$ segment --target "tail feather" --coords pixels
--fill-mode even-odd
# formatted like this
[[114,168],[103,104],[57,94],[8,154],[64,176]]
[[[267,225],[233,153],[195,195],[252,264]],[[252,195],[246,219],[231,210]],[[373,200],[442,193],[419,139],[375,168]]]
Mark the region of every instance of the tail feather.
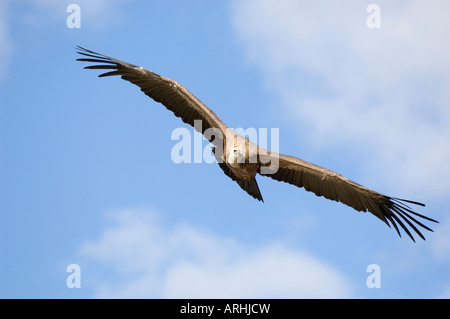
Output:
[[260,201],[264,202],[256,180],[254,177],[252,180],[248,181],[240,179],[238,179],[236,180],[240,187],[244,190],[250,195],[256,199],[260,200]]
[[215,152],[215,146],[214,148],[213,146],[212,151],[216,157],[218,164],[225,174],[232,179],[232,180],[237,182],[240,187],[253,197],[258,200],[264,202],[256,180],[255,178],[249,181],[238,178],[231,170],[226,163],[222,162],[217,156]]

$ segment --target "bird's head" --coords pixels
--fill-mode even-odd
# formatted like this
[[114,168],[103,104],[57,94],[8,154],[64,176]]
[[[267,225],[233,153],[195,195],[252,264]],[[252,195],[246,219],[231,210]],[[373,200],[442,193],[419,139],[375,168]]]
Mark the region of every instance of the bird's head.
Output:
[[227,162],[233,167],[239,167],[239,164],[245,163],[245,156],[243,151],[239,148],[233,148],[230,152],[228,156]]

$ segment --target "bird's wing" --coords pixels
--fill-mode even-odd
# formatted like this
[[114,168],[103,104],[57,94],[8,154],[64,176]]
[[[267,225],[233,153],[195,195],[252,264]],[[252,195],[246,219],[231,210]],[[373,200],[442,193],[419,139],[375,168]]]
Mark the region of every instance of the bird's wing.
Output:
[[331,200],[341,202],[353,208],[358,211],[368,211],[383,221],[389,226],[392,224],[400,236],[401,236],[397,223],[406,232],[413,241],[415,241],[410,231],[406,226],[407,225],[413,229],[423,240],[425,238],[416,226],[419,226],[432,232],[432,230],[417,220],[414,216],[434,222],[438,222],[430,218],[417,213],[407,205],[410,204],[425,206],[424,204],[412,201],[387,196],[369,189],[346,178],[335,172],[319,166],[294,157],[273,153],[270,154],[278,164],[278,169],[272,173],[261,174],[261,175],[270,177],[278,181],[282,181],[299,187],[303,187],[307,190]]
[[[86,66],[85,69],[94,69],[111,70],[107,72],[99,75],[99,77],[112,76],[119,75],[123,79],[128,81],[136,85],[148,96],[154,100],[163,104],[167,109],[171,111],[184,122],[193,126],[196,130],[205,135],[208,140],[214,144],[223,144],[217,137],[221,134],[220,138],[225,138],[226,125],[222,122],[216,114],[184,87],[175,81],[138,66],[121,61],[86,49],[78,46],[78,53],[85,57],[76,60],[101,64]],[[201,120],[201,128],[194,124],[194,120]],[[210,128],[214,128],[213,132],[204,132]]]

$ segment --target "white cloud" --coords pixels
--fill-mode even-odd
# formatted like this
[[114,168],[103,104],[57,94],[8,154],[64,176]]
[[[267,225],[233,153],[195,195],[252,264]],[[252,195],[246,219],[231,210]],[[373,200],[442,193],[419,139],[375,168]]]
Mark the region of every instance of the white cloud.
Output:
[[[280,245],[276,244],[250,251],[232,262],[221,264],[199,264],[191,262],[179,263],[168,272],[166,292],[168,296],[179,298],[188,296],[196,298],[211,296],[222,298],[314,298],[350,297],[351,293],[349,285],[336,270],[307,254],[289,249]],[[198,286],[199,290],[191,289]]]
[[286,118],[299,125],[301,141],[309,140],[318,149],[325,150],[331,147],[342,147],[346,150],[363,155],[354,161],[364,160],[365,170],[383,172],[374,177],[386,181],[386,186],[424,197],[444,197],[450,194],[449,180],[450,170],[442,168],[447,166],[450,155],[450,66],[450,43],[447,39],[450,28],[450,21],[445,17],[450,8],[450,3],[444,0],[424,1],[378,1],[381,11],[381,29],[369,29],[366,25],[368,3],[357,1],[308,1],[286,0],[279,1],[263,0],[240,0],[234,2],[232,7],[233,23],[251,61],[261,69],[268,87],[280,96]]
[[88,285],[96,290],[96,297],[126,297],[199,298],[257,298],[261,297],[286,298],[318,298],[351,297],[353,289],[347,279],[334,268],[306,253],[275,243],[258,247],[249,247],[233,239],[218,236],[200,228],[185,224],[172,227],[164,226],[156,213],[149,211],[125,210],[108,213],[110,224],[104,229],[97,240],[84,243],[78,252],[86,259],[83,267],[90,269],[83,274],[92,273],[97,267],[108,273],[83,281],[84,285]]

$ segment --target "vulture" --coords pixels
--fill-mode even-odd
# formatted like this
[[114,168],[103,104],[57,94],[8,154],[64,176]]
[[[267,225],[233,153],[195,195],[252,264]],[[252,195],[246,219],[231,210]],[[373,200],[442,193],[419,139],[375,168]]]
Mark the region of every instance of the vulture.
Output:
[[99,77],[117,76],[139,87],[142,92],[171,111],[184,122],[192,126],[211,142],[215,158],[223,173],[233,180],[246,192],[259,201],[264,201],[255,178],[257,174],[294,185],[330,200],[340,202],[351,207],[357,211],[370,212],[389,226],[393,226],[401,238],[400,227],[415,242],[411,229],[425,241],[425,238],[419,229],[420,227],[429,231],[433,230],[423,224],[423,220],[437,223],[437,221],[414,211],[411,205],[426,206],[419,202],[387,196],[356,183],[331,170],[316,165],[295,157],[271,152],[259,146],[227,127],[216,114],[183,86],[177,82],[141,67],[77,46],[77,53],[83,56],[76,61],[95,63],[84,68],[106,70]]

